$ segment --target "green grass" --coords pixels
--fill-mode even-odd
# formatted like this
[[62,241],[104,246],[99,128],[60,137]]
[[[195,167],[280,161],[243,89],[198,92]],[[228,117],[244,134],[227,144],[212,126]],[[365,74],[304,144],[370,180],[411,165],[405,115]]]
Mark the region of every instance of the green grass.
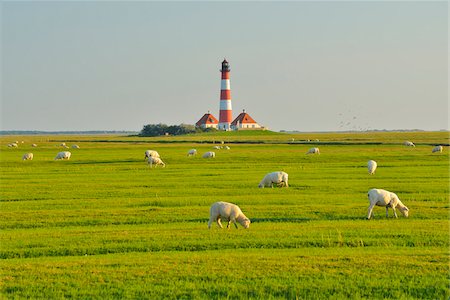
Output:
[[[351,134],[303,134],[291,135],[266,132],[241,132],[228,134],[157,138],[147,138],[112,136],[34,136],[0,137],[0,293],[3,298],[76,298],[103,299],[107,298],[240,299],[300,298],[449,299],[449,163],[448,146],[439,154],[431,154],[431,144],[448,144],[448,133],[439,132]],[[217,200],[237,203],[252,222],[249,230],[207,228],[210,205]],[[395,191],[410,211],[410,218],[386,219],[384,208],[376,207],[374,219],[367,221],[367,190],[375,187]],[[277,170],[289,172],[290,188],[258,189],[257,184],[266,173]],[[203,142],[236,140],[240,144],[230,144],[231,150],[216,150],[216,159],[202,159],[200,154],[211,150],[212,145]],[[168,167],[149,169],[143,157],[146,149],[156,149]],[[62,141],[79,144],[82,149],[69,149],[73,157],[68,161],[53,161]],[[366,165],[368,159],[377,160],[379,167],[374,176],[368,176]],[[321,155],[304,155],[313,146],[320,145]],[[25,152],[34,152],[34,161],[20,161]],[[189,158],[185,155],[190,148],[197,148],[200,155]],[[294,141],[319,138],[320,142],[286,143],[293,137]],[[7,144],[16,140],[24,141],[17,149],[7,148]],[[408,148],[401,144],[405,140],[415,141],[417,148]],[[241,144],[246,140],[263,142],[259,144]],[[31,143],[37,143],[39,148],[31,148]]]

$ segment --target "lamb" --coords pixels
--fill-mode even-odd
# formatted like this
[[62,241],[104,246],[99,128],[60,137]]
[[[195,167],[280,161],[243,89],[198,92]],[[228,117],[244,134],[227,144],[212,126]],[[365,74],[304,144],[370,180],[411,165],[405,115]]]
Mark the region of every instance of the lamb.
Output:
[[368,197],[370,204],[368,208],[368,214],[367,219],[370,219],[373,215],[373,209],[375,205],[380,206],[386,206],[386,217],[388,217],[388,208],[391,207],[394,213],[395,218],[398,218],[396,212],[396,207],[398,207],[401,212],[405,217],[409,217],[409,210],[400,200],[396,194],[382,189],[372,189],[368,191]]
[[278,186],[284,187],[282,186],[288,187],[288,174],[284,172],[280,171],[276,171],[276,172],[269,173],[265,175],[265,176],[259,184],[258,187],[260,188],[269,187],[269,186],[273,188],[274,183]]
[[210,216],[208,224],[208,229],[210,229],[213,222],[217,222],[217,224],[220,228],[224,228],[221,223],[221,219],[228,220],[227,228],[229,228],[232,221],[235,226],[237,230],[238,228],[236,221],[240,224],[246,229],[249,228],[250,221],[242,212],[240,208],[236,205],[231,203],[225,202],[217,202],[212,204],[210,208]]
[[404,145],[410,147],[415,147],[415,145],[413,142],[409,141],[406,141],[405,140]]
[[9,146],[7,147],[17,148],[18,146],[18,144],[16,143],[11,143],[7,145]]
[[149,158],[151,157],[155,157],[160,158],[160,156],[158,152],[154,150],[147,150],[146,149],[145,154],[144,160]]
[[188,152],[187,156],[193,156],[197,154],[197,150],[195,149],[190,149]]
[[310,148],[306,154],[317,154],[321,155],[320,154],[319,148],[315,147],[314,148]]
[[33,153],[27,153],[23,155],[22,160],[32,160],[33,158]]
[[230,147],[228,146],[223,147],[227,150],[230,150]]
[[79,149],[80,147],[77,145],[75,144],[71,146],[73,147],[71,148],[75,149]]
[[62,147],[66,147],[66,144],[64,142],[59,145]]
[[37,144],[34,143],[30,146],[34,147],[37,147]]
[[165,167],[165,163],[160,159],[162,158],[150,156],[148,159],[148,163],[151,169],[154,163],[155,167],[157,167],[158,165],[162,165],[160,166]]
[[63,152],[59,152],[55,158],[55,160],[59,160],[61,159],[65,160],[69,160],[71,156],[71,152],[65,151],[61,151]]
[[210,151],[205,153],[204,153],[202,157],[205,158],[215,158],[215,152]]
[[372,160],[369,160],[367,165],[368,169],[369,175],[373,175],[374,174],[377,167],[377,165],[376,161]]
[[213,149],[219,150],[220,148],[221,150],[221,146],[214,146]]
[[437,146],[432,149],[432,153],[436,153],[437,152],[442,153],[443,149],[444,148],[440,145]]

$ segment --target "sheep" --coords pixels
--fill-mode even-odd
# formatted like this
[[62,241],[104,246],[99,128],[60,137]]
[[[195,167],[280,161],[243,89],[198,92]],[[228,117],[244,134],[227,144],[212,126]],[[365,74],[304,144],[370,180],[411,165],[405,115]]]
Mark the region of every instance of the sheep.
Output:
[[71,156],[71,152],[67,151],[63,151],[58,153],[54,160],[58,160],[62,159],[65,160],[69,160]]
[[158,165],[162,165],[160,166],[165,167],[165,163],[160,159],[162,158],[150,156],[148,159],[148,163],[151,169],[154,163],[155,167],[157,167]]
[[230,147],[228,146],[223,147],[227,150],[230,150]]
[[319,148],[315,147],[314,148],[310,148],[306,154],[317,154],[321,155],[320,154]]
[[404,145],[410,147],[415,147],[415,145],[413,142],[409,141],[406,141],[405,140]]
[[221,146],[214,146],[213,149],[219,150],[220,148],[221,150]]
[[211,205],[210,210],[210,216],[208,224],[208,229],[210,229],[213,222],[217,222],[217,225],[221,228],[223,228],[221,221],[222,218],[228,221],[227,228],[231,227],[230,225],[232,221],[235,226],[237,230],[238,228],[236,221],[240,224],[246,229],[249,228],[250,221],[242,212],[240,208],[236,205],[231,203],[225,202],[216,202]]
[[439,146],[435,146],[432,150],[432,153],[436,153],[437,152],[441,153],[443,151],[443,147],[441,145],[437,145]]
[[210,151],[205,153],[204,153],[202,157],[205,158],[215,158],[215,152]]
[[373,175],[374,174],[377,167],[377,165],[376,161],[372,160],[369,160],[367,165],[368,169],[369,175]]
[[62,147],[66,147],[66,146],[65,142],[64,142],[59,145]]
[[73,149],[77,149],[81,148],[77,145],[75,144],[71,146]]
[[269,187],[269,186],[273,188],[273,186],[274,182],[277,186],[285,187],[289,187],[288,182],[288,174],[282,171],[278,171],[266,174],[259,184],[258,187],[260,188]]
[[373,215],[373,209],[375,205],[380,206],[386,206],[386,217],[388,217],[388,208],[391,207],[394,213],[395,218],[398,218],[396,212],[396,207],[398,207],[401,212],[405,217],[409,217],[409,210],[400,200],[396,194],[382,189],[372,189],[368,191],[368,197],[370,204],[368,208],[368,212],[367,219],[370,219]]
[[30,146],[34,147],[37,147],[37,144],[33,144]]
[[16,143],[11,143],[7,145],[9,146],[7,147],[17,148],[18,146],[18,144]]
[[32,160],[33,158],[33,153],[27,153],[23,155],[22,160]]
[[155,157],[160,158],[160,156],[158,152],[154,150],[147,150],[146,149],[145,154],[144,160],[149,158],[151,157]]
[[193,156],[197,154],[197,150],[195,149],[190,149],[188,152],[187,156]]

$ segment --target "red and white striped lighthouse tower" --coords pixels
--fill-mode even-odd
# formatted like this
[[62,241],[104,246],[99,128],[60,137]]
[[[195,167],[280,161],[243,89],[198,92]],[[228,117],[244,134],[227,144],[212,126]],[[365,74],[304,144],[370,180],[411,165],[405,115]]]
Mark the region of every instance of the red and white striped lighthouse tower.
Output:
[[229,64],[226,59],[222,62],[221,75],[221,84],[220,105],[220,109],[218,129],[221,130],[231,130],[232,114],[231,96],[230,85],[230,71]]

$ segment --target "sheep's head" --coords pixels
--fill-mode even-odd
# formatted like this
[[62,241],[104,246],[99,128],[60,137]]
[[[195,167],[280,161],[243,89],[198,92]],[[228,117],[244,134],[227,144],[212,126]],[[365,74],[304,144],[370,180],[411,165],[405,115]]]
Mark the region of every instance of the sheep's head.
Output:
[[409,209],[405,206],[401,208],[399,208],[404,217],[408,217],[409,215]]
[[241,224],[245,229],[248,229],[251,222],[249,222],[251,221],[247,218],[243,220]]

